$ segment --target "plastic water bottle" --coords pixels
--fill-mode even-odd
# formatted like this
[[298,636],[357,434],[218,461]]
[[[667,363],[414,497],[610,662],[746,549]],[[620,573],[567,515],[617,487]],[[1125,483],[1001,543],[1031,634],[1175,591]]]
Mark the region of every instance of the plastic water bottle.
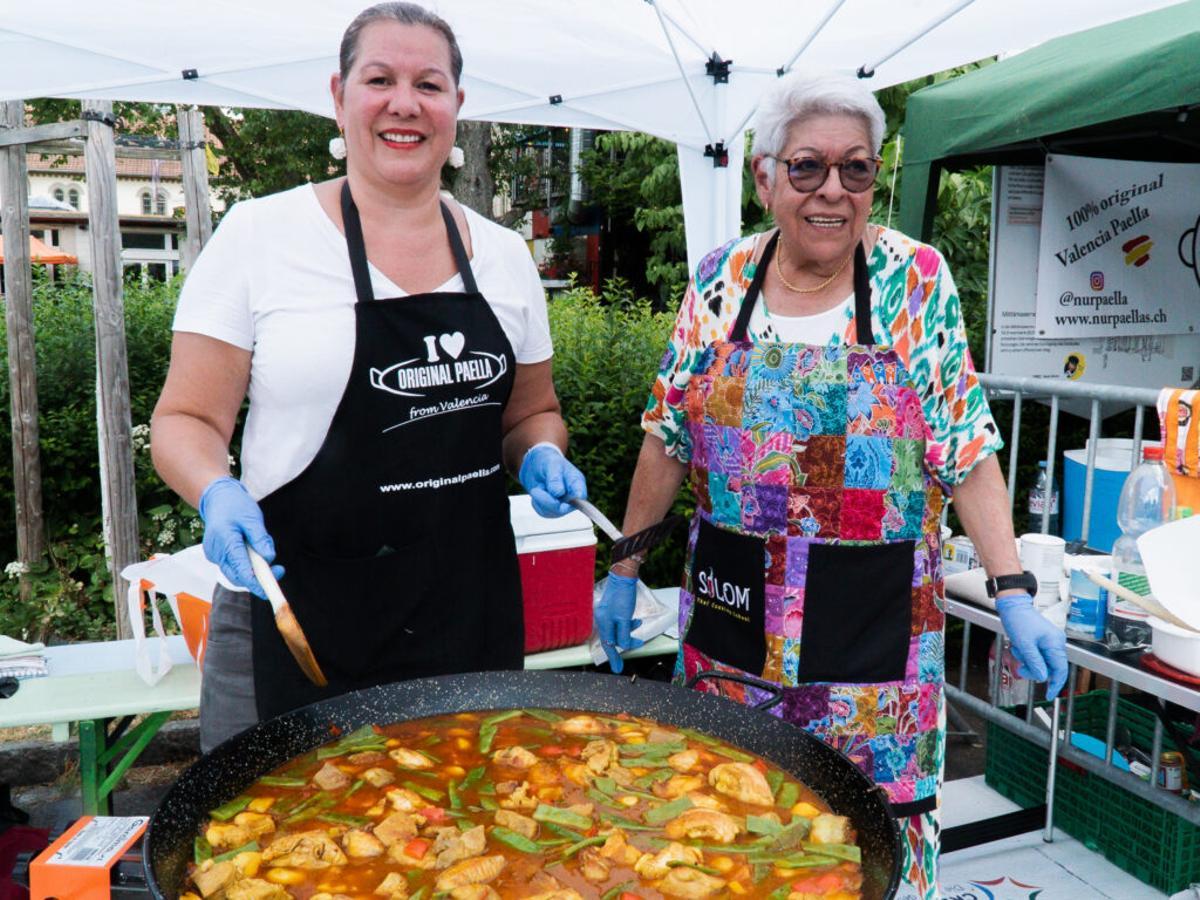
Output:
[[1039,461],[1039,471],[1035,486],[1030,490],[1028,500],[1028,513],[1026,533],[1040,533],[1042,529],[1042,520],[1043,512],[1049,496],[1050,512],[1047,534],[1060,535],[1059,492],[1056,484],[1051,491],[1047,474],[1047,461]]
[[[1151,596],[1145,569],[1136,541],[1141,534],[1173,519],[1176,499],[1174,483],[1163,461],[1162,447],[1145,447],[1143,454],[1143,462],[1132,471],[1124,483],[1118,505],[1118,521],[1122,534],[1113,545],[1113,578],[1120,585],[1142,596]],[[1110,591],[1106,638],[1109,649],[1123,649],[1150,643],[1151,629],[1147,621],[1148,614],[1138,605],[1120,598]]]

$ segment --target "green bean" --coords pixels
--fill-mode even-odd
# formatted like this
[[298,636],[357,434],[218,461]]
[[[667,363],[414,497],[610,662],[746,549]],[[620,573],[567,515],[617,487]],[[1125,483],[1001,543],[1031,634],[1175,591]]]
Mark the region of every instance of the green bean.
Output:
[[660,743],[623,744],[619,748],[620,754],[624,756],[666,756],[686,749],[686,744],[681,742],[665,742]]
[[656,825],[662,824],[676,817],[693,806],[692,802],[688,797],[684,796],[663,805],[648,810],[643,817],[646,823]]
[[709,748],[714,753],[727,757],[743,763],[753,763],[757,757],[732,748],[721,745],[714,745]]
[[423,900],[424,895],[428,889],[426,885],[424,885],[417,889],[417,891],[410,895],[409,900]]
[[260,778],[257,783],[267,786],[290,788],[300,788],[308,785],[307,779],[291,777],[266,775]]
[[783,783],[784,779],[783,773],[776,769],[771,769],[766,774],[766,779],[771,790],[773,796],[777,796]]
[[370,818],[348,814],[330,812],[318,814],[315,818],[333,824],[340,824],[361,827],[367,825],[372,821]]
[[834,857],[856,863],[861,863],[861,850],[857,845],[834,843],[823,844],[804,841],[801,845],[805,852]]
[[535,821],[546,823],[552,823],[563,826],[588,829],[593,825],[591,817],[543,803],[538,805],[532,816]]
[[494,799],[485,796],[480,798],[480,804],[483,809],[489,811],[494,811],[499,809],[499,805]]
[[614,900],[624,891],[628,888],[634,885],[634,881],[625,881],[615,886],[607,891],[601,896],[600,900]]
[[588,797],[596,803],[612,809],[622,810],[625,808],[619,805],[610,797],[593,788],[588,788],[585,792]]
[[779,790],[777,798],[777,804],[782,807],[789,809],[797,803],[799,796],[799,786],[793,782],[785,782]]
[[840,862],[838,858],[830,856],[824,856],[816,854],[799,854],[797,855],[770,860],[775,866],[786,869],[817,867],[834,865]]
[[550,822],[544,823],[546,829],[554,833],[566,838],[571,842],[583,840],[586,836],[569,828]]
[[533,717],[548,722],[553,723],[562,721],[563,717],[549,710],[537,709],[528,709],[524,712]]
[[490,835],[497,840],[519,851],[529,853],[539,853],[543,850],[539,845],[527,837],[502,826],[494,826]]
[[783,885],[775,890],[768,896],[767,900],[787,900],[791,892],[791,885]]
[[426,799],[436,803],[441,801],[446,795],[443,791],[424,785],[422,785],[410,780],[401,782],[402,786],[411,790]]
[[572,857],[581,850],[587,847],[599,845],[604,843],[608,840],[608,836],[598,836],[594,837],[587,837],[571,845],[564,850],[560,860],[565,860]]
[[524,714],[524,710],[520,709],[510,710],[494,714],[485,718],[481,722],[481,727],[494,726],[501,722]]
[[257,852],[260,848],[257,841],[250,841],[242,846],[213,857],[214,864],[233,859],[239,854],[245,852]]
[[684,867],[694,869],[709,875],[720,875],[720,870],[683,860],[671,860],[666,863],[668,868]]
[[240,795],[210,811],[208,815],[212,818],[223,822],[228,821],[238,814],[246,809],[252,798],[246,795]]
[[497,727],[493,724],[485,724],[480,728],[479,735],[479,752],[485,754],[489,752],[497,733]]
[[751,814],[746,816],[746,827],[747,831],[754,834],[776,836],[783,831],[783,826],[780,822],[773,818],[755,815]]
[[480,766],[469,771],[463,780],[460,789],[466,789],[482,778],[486,773],[486,767]]
[[343,796],[343,800],[347,799],[363,787],[365,783],[363,779],[357,779],[351,786]]
[[643,831],[659,831],[660,829],[656,826],[645,825],[624,817],[609,814],[601,813],[600,816],[603,821],[628,830]]
[[452,780],[448,783],[447,790],[451,809],[460,809],[462,805],[461,798],[458,791],[456,782]]
[[203,835],[195,837],[193,847],[195,864],[198,865],[213,857],[213,849],[211,845]]

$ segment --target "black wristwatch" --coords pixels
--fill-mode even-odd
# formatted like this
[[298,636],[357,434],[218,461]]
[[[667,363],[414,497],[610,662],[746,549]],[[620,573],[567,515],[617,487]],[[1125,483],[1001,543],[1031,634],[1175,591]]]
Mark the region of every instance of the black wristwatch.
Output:
[[992,578],[988,578],[985,582],[986,593],[989,598],[994,598],[999,591],[1015,589],[1021,589],[1027,591],[1031,597],[1035,597],[1038,589],[1037,577],[1027,570],[1019,574],[1003,575]]

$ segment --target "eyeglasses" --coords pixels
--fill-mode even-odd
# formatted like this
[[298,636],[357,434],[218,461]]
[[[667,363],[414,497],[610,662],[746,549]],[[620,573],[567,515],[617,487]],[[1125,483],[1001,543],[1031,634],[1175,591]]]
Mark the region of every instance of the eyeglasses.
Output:
[[768,157],[786,165],[789,183],[797,192],[808,193],[818,190],[827,180],[830,168],[837,168],[842,187],[850,193],[860,193],[872,187],[882,161],[880,157],[857,157],[835,162],[828,162],[820,158],[808,156],[789,159],[773,156]]

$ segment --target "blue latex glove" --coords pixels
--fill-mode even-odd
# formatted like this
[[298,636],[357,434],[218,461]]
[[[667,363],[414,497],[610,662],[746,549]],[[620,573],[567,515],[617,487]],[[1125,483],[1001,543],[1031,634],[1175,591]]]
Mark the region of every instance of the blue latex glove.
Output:
[[1046,696],[1050,700],[1059,693],[1068,678],[1068,666],[1065,635],[1034,608],[1033,598],[1027,592],[997,598],[996,607],[1004,629],[1010,640],[1013,654],[1019,663],[1017,675],[1036,681],[1048,681]]
[[569,498],[586,500],[587,494],[586,484],[583,474],[567,460],[560,450],[551,443],[536,444],[527,451],[520,467],[518,478],[521,484],[531,497],[533,506],[540,516],[550,518],[562,516],[572,511],[573,507],[565,501]]
[[632,618],[636,603],[636,592],[637,578],[620,575],[610,571],[601,600],[594,608],[594,616],[598,635],[613,672],[620,673],[623,668],[623,661],[619,651],[636,649],[644,644],[642,640],[631,636],[631,632],[641,624],[641,620]]
[[[261,510],[240,481],[229,476],[214,479],[207,485],[200,497],[198,509],[205,526],[203,542],[206,558],[219,566],[223,574],[230,582],[246,589],[265,600],[265,593],[255,577],[245,548],[248,544],[270,563],[275,558],[275,545],[266,530]],[[277,579],[284,575],[283,566],[271,566]]]

